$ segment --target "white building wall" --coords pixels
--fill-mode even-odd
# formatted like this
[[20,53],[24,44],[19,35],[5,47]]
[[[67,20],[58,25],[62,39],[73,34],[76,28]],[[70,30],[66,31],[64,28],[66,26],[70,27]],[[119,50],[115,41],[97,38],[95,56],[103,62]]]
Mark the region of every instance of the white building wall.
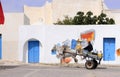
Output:
[[[28,47],[27,42],[30,40],[34,39],[39,40],[41,45],[40,46],[40,51],[42,51],[40,54],[41,57],[40,58],[41,61],[45,60],[44,59],[44,48],[45,50],[44,45],[45,44],[44,41],[45,43],[44,38],[44,33],[45,35],[44,30],[44,26],[38,27],[40,26],[25,26],[27,27],[21,26],[19,30],[19,35],[20,33],[19,38],[19,60],[21,61],[28,62],[28,56],[27,58],[28,54],[27,55],[28,51]],[[24,57],[26,58],[23,58]],[[25,59],[27,60],[24,60]]]
[[14,60],[12,61],[17,60],[18,60],[18,42],[19,38],[17,37],[19,37],[19,33],[18,32],[19,26],[23,24],[23,15],[24,17],[23,13],[5,13],[5,21],[4,25],[1,25],[0,28],[0,34],[2,34],[2,60]]
[[106,9],[108,10],[104,10],[104,13],[108,15],[107,16],[114,19],[115,20],[115,24],[118,25],[120,24],[119,20],[120,22],[120,16],[119,18],[120,14],[120,10],[110,10]]
[[74,17],[78,11],[82,11],[86,13],[86,12],[90,11],[93,12],[94,15],[99,15],[101,13],[102,9],[102,4],[101,0],[53,0],[52,3],[53,18],[53,23],[54,23],[59,19],[63,20],[61,19],[65,18],[63,17],[67,15],[71,17]]
[[[41,22],[51,25],[49,24],[53,24],[52,17],[52,7],[51,3],[46,2],[46,4],[44,6],[40,7],[34,7],[28,6],[24,6],[24,13],[27,18],[28,19],[23,19],[25,20],[25,24],[23,25],[29,25],[36,24],[36,22]],[[30,23],[29,24],[27,23],[26,22],[26,21]]]
[[64,16],[74,17],[78,11],[83,11],[85,13],[89,11],[93,12],[93,15],[100,15],[103,11],[109,18],[113,18],[115,20],[116,24],[116,25],[120,24],[119,20],[120,20],[119,16],[120,14],[120,10],[112,10],[107,7],[104,2],[104,0],[53,0],[51,3],[47,2],[46,3],[44,6],[40,7],[36,7],[26,6],[25,4],[24,9],[24,25],[32,25],[37,23],[35,22],[40,22],[40,21],[44,23],[49,25],[52,24],[56,23],[58,19],[63,20],[64,18]]
[[[56,25],[52,26],[41,25],[37,26],[21,26],[19,30],[19,59],[21,61],[23,61],[23,55],[24,51],[23,50],[25,42],[26,42],[30,39],[32,38],[37,39],[39,40],[42,45],[40,49],[41,49],[40,52],[40,62],[43,63],[58,63],[59,61],[56,57],[56,56],[51,54],[51,50],[54,45],[54,44],[61,43],[67,39],[72,40],[72,39],[76,39],[76,40],[80,37],[80,33],[81,33],[87,30],[94,29],[95,31],[95,37],[94,46],[93,44],[94,49],[101,50],[103,51],[103,38],[115,38],[116,41],[115,48],[116,49],[120,48],[120,46],[119,39],[120,41],[119,35],[120,27],[118,26],[112,25],[114,26],[110,25],[102,25],[104,26],[100,25],[94,26],[95,25],[89,26],[79,26],[81,25],[75,26],[62,26]],[[115,54],[116,56],[115,61],[107,62],[109,61],[102,61],[102,63],[110,63],[114,64],[115,63],[120,64],[120,58]],[[26,56],[28,53],[28,51],[26,47],[26,53],[27,51]],[[24,59],[27,59],[27,55],[26,58]],[[80,62],[82,62],[81,60]],[[115,52],[116,54],[116,51]]]

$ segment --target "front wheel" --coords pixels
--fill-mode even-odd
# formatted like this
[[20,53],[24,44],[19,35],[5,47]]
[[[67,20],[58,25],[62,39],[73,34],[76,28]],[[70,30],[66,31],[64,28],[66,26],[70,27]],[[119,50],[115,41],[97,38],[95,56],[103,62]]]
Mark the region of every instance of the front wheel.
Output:
[[91,60],[87,60],[85,64],[85,67],[88,69],[95,69],[97,66],[97,61]]

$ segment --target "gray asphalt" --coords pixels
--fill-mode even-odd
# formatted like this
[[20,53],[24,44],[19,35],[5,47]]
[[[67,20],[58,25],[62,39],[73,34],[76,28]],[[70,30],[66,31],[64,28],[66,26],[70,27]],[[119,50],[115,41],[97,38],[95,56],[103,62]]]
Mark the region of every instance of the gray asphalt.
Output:
[[103,65],[96,67],[98,68],[94,70],[90,70],[86,69],[83,65],[70,65],[68,66],[64,65],[66,66],[54,65],[55,66],[51,65],[53,66],[49,65],[24,65],[20,66],[11,66],[3,67],[3,65],[0,69],[0,77],[120,77],[120,68],[118,65],[117,67],[113,66],[101,66]]

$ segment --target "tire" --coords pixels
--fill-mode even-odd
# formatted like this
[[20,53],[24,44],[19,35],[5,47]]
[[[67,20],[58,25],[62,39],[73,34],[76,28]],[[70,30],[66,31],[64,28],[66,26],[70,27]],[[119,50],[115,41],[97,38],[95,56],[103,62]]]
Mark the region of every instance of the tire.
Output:
[[95,59],[94,61],[93,59],[94,65],[93,69],[96,69],[98,65],[98,63]]
[[85,64],[86,69],[94,69],[95,68],[95,64],[93,60],[87,60]]

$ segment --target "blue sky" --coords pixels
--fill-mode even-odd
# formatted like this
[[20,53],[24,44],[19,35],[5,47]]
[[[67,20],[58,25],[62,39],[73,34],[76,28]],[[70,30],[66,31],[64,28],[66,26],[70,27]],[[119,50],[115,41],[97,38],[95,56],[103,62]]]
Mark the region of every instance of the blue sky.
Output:
[[120,9],[120,0],[104,0],[105,3],[109,9]]
[[[25,5],[29,6],[33,6],[34,7],[35,6],[39,6],[40,7],[44,5],[46,1],[51,2],[53,1],[51,0],[1,0],[3,8],[3,11],[6,12],[23,12],[23,6]],[[107,6],[109,9],[120,9],[120,0],[104,0],[104,2]]]
[[46,2],[46,1],[50,2],[53,0],[1,0],[4,13],[5,12],[23,12],[23,6],[25,5],[30,6],[34,6],[32,7],[36,6],[34,7],[38,6],[37,7],[43,6]]

